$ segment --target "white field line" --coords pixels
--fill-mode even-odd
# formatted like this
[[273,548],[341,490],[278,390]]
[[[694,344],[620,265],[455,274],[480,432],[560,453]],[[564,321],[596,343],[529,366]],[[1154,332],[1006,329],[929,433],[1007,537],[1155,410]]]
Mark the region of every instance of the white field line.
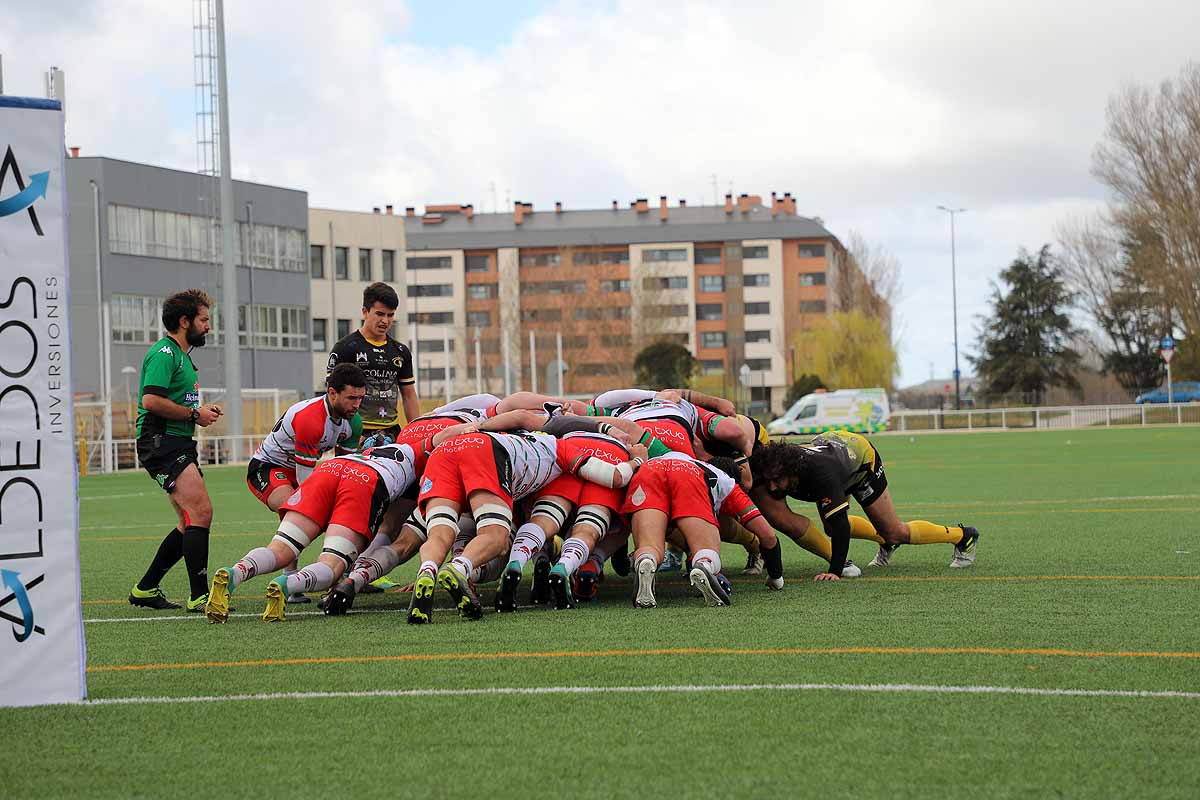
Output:
[[1200,700],[1200,692],[1174,691],[1053,689],[1001,686],[972,686],[897,684],[780,683],[763,684],[515,687],[390,690],[323,692],[294,692],[166,697],[149,696],[99,699],[84,702],[85,706],[206,703],[283,700],[287,701],[337,699],[503,696],[638,694],[694,694],[705,693],[825,691],[850,693],[911,694],[1015,695],[1020,696]]
[[[208,621],[203,614],[193,613],[192,614],[165,616],[102,618],[94,619],[84,618],[84,624],[115,623],[135,623],[169,621]],[[388,608],[352,610],[350,616],[370,614],[407,614],[407,608]],[[323,611],[287,611],[285,617],[324,616]],[[259,613],[232,613],[228,615],[230,619],[239,618],[259,618],[263,615]],[[433,611],[442,611],[449,612],[456,611],[458,607],[434,607]],[[529,609],[536,607],[532,605],[519,605],[517,609]]]

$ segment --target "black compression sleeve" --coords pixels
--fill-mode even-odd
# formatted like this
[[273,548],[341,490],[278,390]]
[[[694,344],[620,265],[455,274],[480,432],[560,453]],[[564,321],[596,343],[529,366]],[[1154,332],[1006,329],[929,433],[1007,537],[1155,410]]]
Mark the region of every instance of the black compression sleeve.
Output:
[[829,572],[840,577],[846,561],[850,537],[850,529],[848,508],[844,508],[823,521],[826,534],[831,538],[831,555]]
[[598,431],[600,422],[594,418],[578,416],[557,416],[547,421],[541,430],[555,436],[562,436],[568,433],[581,431],[594,433]]

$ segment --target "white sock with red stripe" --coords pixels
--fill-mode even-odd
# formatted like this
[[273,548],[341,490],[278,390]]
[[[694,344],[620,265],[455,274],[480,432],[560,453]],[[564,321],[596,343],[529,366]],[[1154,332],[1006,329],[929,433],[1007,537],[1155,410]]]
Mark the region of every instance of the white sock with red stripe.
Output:
[[350,580],[354,583],[356,592],[362,590],[365,585],[386,575],[399,565],[399,555],[389,547],[382,547],[359,557],[349,575]]
[[693,567],[703,563],[706,567],[714,576],[720,572],[722,567],[719,554],[715,550],[709,549],[700,549],[694,556],[692,560]]
[[588,558],[590,549],[586,542],[576,537],[570,537],[564,542],[558,563],[564,567],[568,575],[573,574]]
[[438,564],[432,561],[423,561],[420,565],[418,573],[427,573],[432,576],[436,575],[438,568]]
[[275,553],[268,548],[260,547],[249,552],[232,567],[229,588],[231,590],[245,581],[258,575],[272,572],[277,569]]
[[333,570],[329,565],[318,561],[305,567],[292,575],[287,576],[287,588],[288,594],[322,591],[333,585],[335,578]]
[[462,575],[471,578],[475,568],[472,560],[462,555],[459,555],[452,559],[451,563]]
[[546,542],[546,534],[539,524],[531,522],[525,522],[518,530],[509,554],[509,560],[518,562],[522,567],[537,554],[541,551]]

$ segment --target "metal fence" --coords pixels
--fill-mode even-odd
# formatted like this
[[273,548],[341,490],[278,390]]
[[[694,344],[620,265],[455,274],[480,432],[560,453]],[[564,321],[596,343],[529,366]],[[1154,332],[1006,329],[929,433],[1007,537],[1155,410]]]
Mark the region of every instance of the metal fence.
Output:
[[1027,407],[969,410],[908,410],[892,412],[889,430],[895,432],[914,432],[952,430],[1071,429],[1134,426],[1200,424],[1200,403],[1178,404],[1163,404],[1039,407]]

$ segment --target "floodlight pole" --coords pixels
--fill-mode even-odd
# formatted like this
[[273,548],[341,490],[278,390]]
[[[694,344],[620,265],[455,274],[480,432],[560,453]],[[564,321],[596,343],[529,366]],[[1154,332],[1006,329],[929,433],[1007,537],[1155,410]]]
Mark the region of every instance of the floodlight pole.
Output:
[[955,214],[966,212],[966,208],[949,208],[939,205],[938,209],[948,213],[950,218],[952,269],[952,302],[954,345],[954,356],[955,406],[956,410],[961,410],[960,372],[959,359],[957,313],[956,270]]

